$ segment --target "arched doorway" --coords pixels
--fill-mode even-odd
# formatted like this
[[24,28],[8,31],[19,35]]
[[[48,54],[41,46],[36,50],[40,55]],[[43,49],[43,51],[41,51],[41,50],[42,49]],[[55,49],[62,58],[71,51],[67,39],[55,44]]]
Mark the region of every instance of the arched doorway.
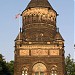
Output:
[[45,65],[41,63],[38,63],[34,65],[33,68],[33,74],[31,75],[47,75],[47,71],[46,73],[47,70]]

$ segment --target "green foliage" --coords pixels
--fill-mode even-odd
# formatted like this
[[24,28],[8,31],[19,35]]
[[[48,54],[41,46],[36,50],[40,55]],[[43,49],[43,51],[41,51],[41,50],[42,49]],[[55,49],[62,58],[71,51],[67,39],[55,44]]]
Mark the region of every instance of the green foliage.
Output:
[[66,73],[66,75],[75,75],[75,64],[73,60],[74,59],[71,59],[70,53],[66,58],[65,61]]
[[7,63],[7,65],[11,74],[12,75],[14,75],[14,61],[11,61]]
[[13,64],[14,66],[14,62],[12,61],[11,61],[8,63],[7,64],[5,60],[4,60],[2,55],[0,53],[0,75],[13,75],[14,71],[14,70],[13,66],[14,68]]
[[4,60],[2,55],[0,53],[0,75],[11,75],[7,66],[5,60]]

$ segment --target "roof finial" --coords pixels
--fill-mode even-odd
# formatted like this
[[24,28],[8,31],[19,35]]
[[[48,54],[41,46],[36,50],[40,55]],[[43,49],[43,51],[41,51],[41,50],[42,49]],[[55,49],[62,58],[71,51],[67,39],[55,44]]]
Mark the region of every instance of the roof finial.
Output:
[[59,28],[57,28],[57,32],[59,32]]
[[21,26],[20,28],[20,34],[21,32]]

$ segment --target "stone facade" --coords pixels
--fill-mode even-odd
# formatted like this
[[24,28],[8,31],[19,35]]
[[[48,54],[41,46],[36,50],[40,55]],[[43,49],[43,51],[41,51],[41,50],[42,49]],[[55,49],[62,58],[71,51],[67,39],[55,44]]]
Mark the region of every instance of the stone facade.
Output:
[[[65,75],[65,70],[64,53],[64,40],[61,35],[58,29],[57,30],[56,21],[57,13],[52,7],[49,3],[48,0],[31,0],[27,7],[22,13],[22,32],[20,29],[20,32],[17,37],[15,41],[15,49],[14,53],[15,57],[14,72],[14,75]],[[42,3],[39,2],[43,1],[42,2]]]

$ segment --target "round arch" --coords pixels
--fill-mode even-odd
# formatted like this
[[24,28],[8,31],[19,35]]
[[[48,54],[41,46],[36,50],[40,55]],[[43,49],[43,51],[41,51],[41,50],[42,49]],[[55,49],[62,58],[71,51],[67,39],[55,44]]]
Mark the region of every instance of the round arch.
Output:
[[46,74],[47,70],[47,69],[45,65],[44,64],[39,62],[40,63],[36,63],[33,67],[33,75],[47,75],[47,72]]

